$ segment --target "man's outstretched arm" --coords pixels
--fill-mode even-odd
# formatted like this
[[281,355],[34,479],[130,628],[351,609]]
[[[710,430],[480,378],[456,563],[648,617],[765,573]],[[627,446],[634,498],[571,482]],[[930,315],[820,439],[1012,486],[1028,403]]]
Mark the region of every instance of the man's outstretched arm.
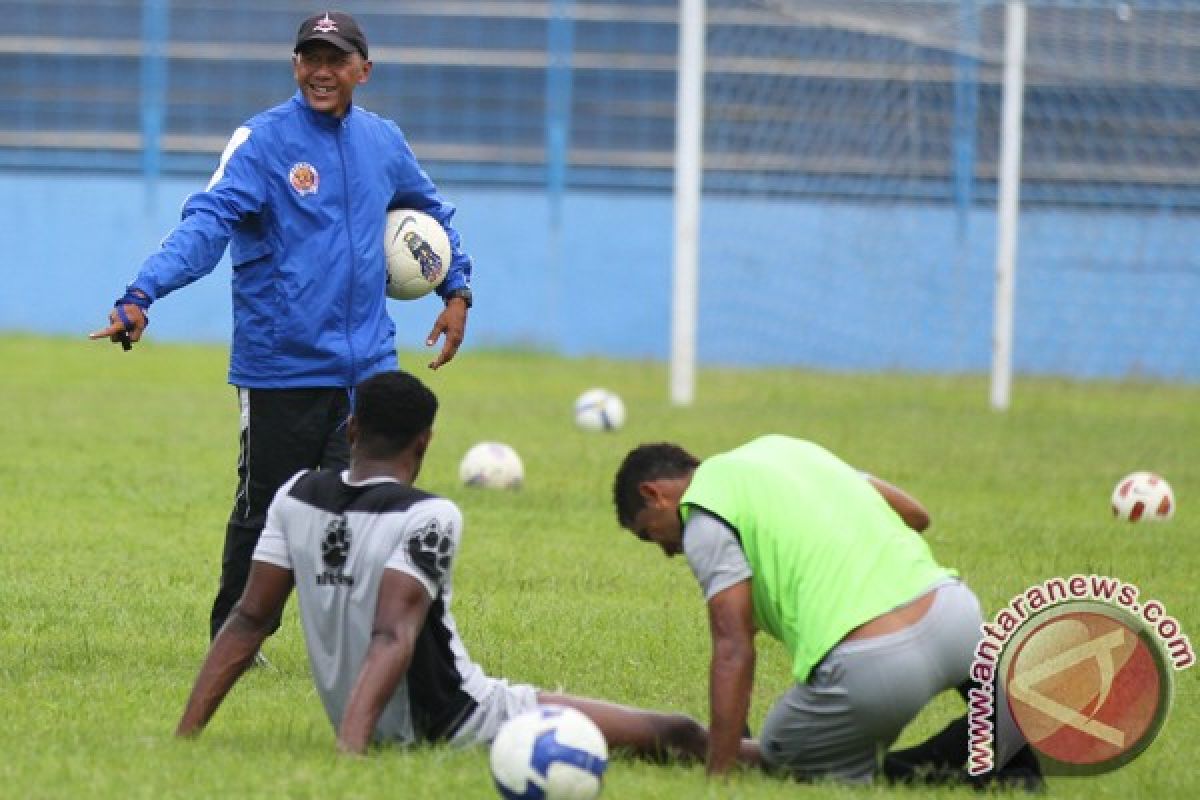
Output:
[[868,481],[883,497],[902,519],[909,528],[919,533],[923,532],[929,527],[931,520],[929,513],[921,503],[908,493],[896,486],[874,476],[867,476]]
[[710,775],[720,775],[728,772],[738,759],[750,704],[755,663],[754,630],[751,591],[751,581],[747,579],[734,584],[712,596],[708,602],[712,649],[710,669],[710,694],[711,716],[708,747],[707,770]]
[[384,569],[369,648],[351,693],[338,733],[338,748],[343,752],[360,754],[365,752],[379,718],[409,667],[416,639],[426,619],[432,600],[424,585],[412,576],[395,569]]
[[251,664],[262,643],[271,632],[284,607],[293,585],[292,571],[257,560],[252,565],[246,589],[212,644],[197,677],[176,731],[177,736],[188,737],[197,735],[211,718],[227,694],[247,667]]

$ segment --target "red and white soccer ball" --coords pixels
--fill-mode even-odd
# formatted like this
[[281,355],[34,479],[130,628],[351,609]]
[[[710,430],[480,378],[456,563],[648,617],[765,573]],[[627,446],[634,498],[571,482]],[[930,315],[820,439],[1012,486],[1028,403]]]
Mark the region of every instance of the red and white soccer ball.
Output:
[[484,441],[476,444],[469,449],[460,463],[459,471],[460,479],[467,487],[494,489],[518,489],[523,485],[524,473],[523,464],[518,454],[511,446],[500,442]]
[[1111,502],[1113,515],[1119,519],[1131,522],[1148,521],[1165,521],[1170,519],[1175,511],[1175,500],[1171,487],[1162,477],[1152,472],[1138,471],[1127,475],[1118,482],[1112,493]]
[[583,713],[567,707],[545,705],[513,717],[502,725],[490,748],[490,769],[496,788],[505,800],[593,800],[601,793],[603,776],[608,762],[607,742],[598,727]]
[[450,266],[452,254],[448,236],[440,223],[426,213],[414,210],[399,209],[388,212],[383,243],[387,269],[386,296],[400,300],[409,300],[421,297],[433,291],[445,278]]

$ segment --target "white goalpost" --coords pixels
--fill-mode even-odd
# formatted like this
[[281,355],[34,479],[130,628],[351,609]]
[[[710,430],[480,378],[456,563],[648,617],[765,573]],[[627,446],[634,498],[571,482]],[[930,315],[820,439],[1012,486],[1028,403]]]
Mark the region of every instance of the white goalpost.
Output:
[[1026,27],[1026,9],[1023,0],[1009,0],[1006,7],[1001,146],[999,163],[995,284],[990,403],[994,410],[1007,410],[1011,401],[1014,294],[1019,210],[1019,198]]
[[1195,378],[1194,297],[1200,239],[1200,86],[1191,67],[1200,55],[1200,4],[1178,0],[1120,4],[1109,0],[677,0],[678,48],[675,104],[673,275],[669,368],[670,403],[683,406],[696,401],[699,358],[707,363],[798,367],[817,370],[987,375],[989,407],[1003,413],[1012,403],[1014,375],[1051,375],[1069,378]]
[[[703,148],[706,0],[680,0],[675,163],[671,342],[669,362],[669,394],[672,405],[687,406],[694,402],[697,358],[698,246],[703,176]],[[1021,130],[1026,14],[1023,0],[1008,0],[1006,7],[1002,124],[998,185],[998,212],[990,401],[994,409],[1007,410],[1011,397],[1013,315],[1020,172]]]
[[705,0],[681,0],[680,6],[674,197],[674,239],[671,343],[669,367],[670,402],[678,407],[693,403],[695,391],[700,201],[702,192],[705,52]]

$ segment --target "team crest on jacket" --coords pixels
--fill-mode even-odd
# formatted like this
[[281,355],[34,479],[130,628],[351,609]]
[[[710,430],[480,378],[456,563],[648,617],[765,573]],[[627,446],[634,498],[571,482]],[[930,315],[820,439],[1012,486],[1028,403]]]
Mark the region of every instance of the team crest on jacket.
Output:
[[305,162],[299,162],[292,166],[288,173],[289,181],[293,189],[300,195],[314,194],[318,191],[319,183],[319,175],[315,167]]

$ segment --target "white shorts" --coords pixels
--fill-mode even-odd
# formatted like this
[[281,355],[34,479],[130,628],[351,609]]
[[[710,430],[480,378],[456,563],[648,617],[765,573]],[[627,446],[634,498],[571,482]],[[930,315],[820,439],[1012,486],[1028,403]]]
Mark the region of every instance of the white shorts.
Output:
[[515,716],[538,707],[538,689],[526,684],[510,684],[507,680],[492,678],[490,688],[479,702],[477,707],[464,721],[450,739],[450,744],[456,746],[487,745],[494,739],[503,723]]

